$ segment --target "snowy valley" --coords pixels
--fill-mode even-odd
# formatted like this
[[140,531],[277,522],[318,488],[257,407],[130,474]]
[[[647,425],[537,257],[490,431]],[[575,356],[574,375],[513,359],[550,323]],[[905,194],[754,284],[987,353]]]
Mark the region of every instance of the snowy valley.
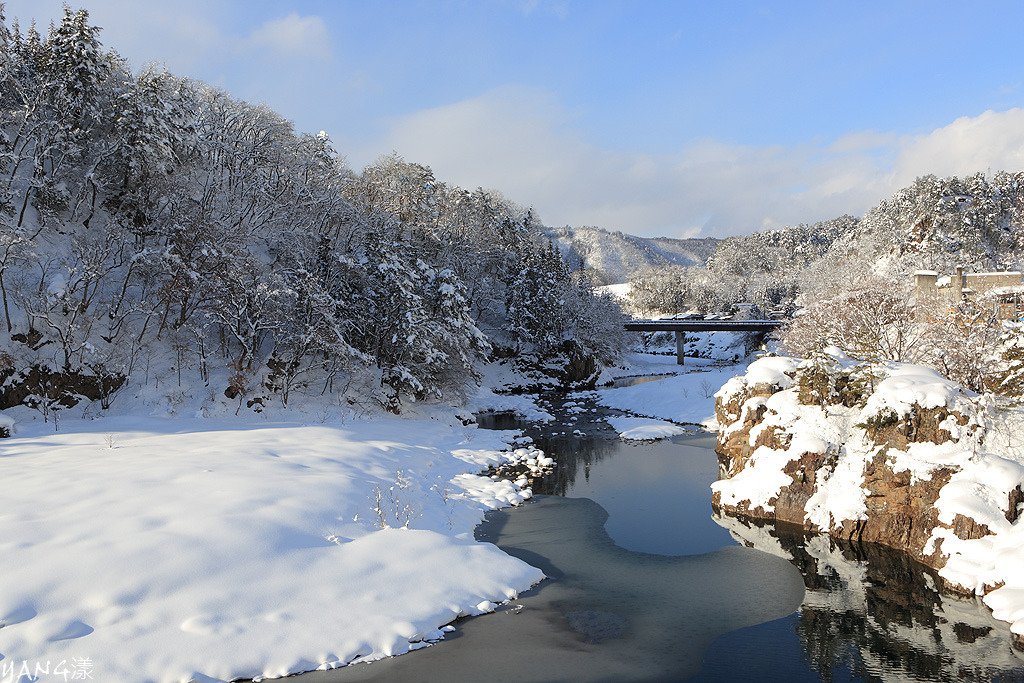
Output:
[[[496,190],[461,186],[394,152],[356,169],[327,133],[307,134],[271,108],[152,64],[139,70],[103,42],[87,11],[66,7],[47,32],[6,18],[0,3],[0,573],[0,683],[77,680],[201,683],[303,676],[303,680],[728,680],[750,676],[794,680],[1024,677],[1024,205],[1024,172],[1002,171],[943,177],[925,174],[863,214],[721,237],[649,238],[591,226],[553,226]],[[630,318],[771,323],[772,333],[726,331],[627,333]]]

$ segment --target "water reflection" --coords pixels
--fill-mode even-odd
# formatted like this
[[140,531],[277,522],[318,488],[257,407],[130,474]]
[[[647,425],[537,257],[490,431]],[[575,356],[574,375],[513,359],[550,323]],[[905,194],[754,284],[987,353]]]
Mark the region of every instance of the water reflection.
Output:
[[911,560],[906,554],[875,544],[846,542],[820,535],[806,536],[798,527],[763,525],[724,516],[716,519],[745,545],[788,559],[802,574],[807,591],[798,615],[722,637],[709,651],[701,677],[714,681],[747,659],[753,667],[774,656],[777,649],[770,646],[751,653],[750,643],[782,642],[788,637],[800,643],[811,680],[933,680],[1024,681],[1024,654],[1013,647],[1007,624],[994,620],[989,610],[977,600],[941,592],[936,572]]
[[309,676],[308,681],[405,680],[594,681],[678,680],[699,671],[704,650],[719,635],[791,613],[801,601],[804,589],[798,572],[783,559],[736,545],[700,556],[670,557],[632,552],[618,546],[603,529],[607,514],[590,499],[546,496],[516,510],[492,512],[476,534],[479,539],[496,542],[503,550],[542,569],[549,579],[503,608],[499,614],[459,622],[458,630],[442,644],[409,655]]
[[[895,551],[869,544],[844,544],[824,536],[805,537],[800,529],[758,525],[732,518],[711,516],[709,483],[718,475],[712,438],[698,435],[652,445],[624,445],[602,418],[613,412],[598,408],[587,395],[543,397],[544,407],[555,420],[531,425],[508,413],[478,416],[481,427],[522,430],[558,462],[554,475],[533,482],[535,492],[552,494],[520,508],[492,513],[476,534],[543,570],[551,579],[487,617],[462,620],[442,644],[410,655],[307,677],[309,681],[558,680],[679,680],[688,677],[708,681],[979,680],[1024,681],[1024,654],[1013,651],[1007,627],[978,602],[939,593],[934,574]],[[715,549],[712,553],[682,557],[666,557]]]
[[477,415],[478,426],[485,429],[519,430],[529,437],[537,447],[556,458],[557,464],[553,473],[530,483],[535,494],[566,496],[579,478],[587,479],[594,464],[611,456],[621,448],[616,432],[602,419],[607,413],[598,408],[592,398],[582,395],[571,398],[555,394],[541,397],[540,406],[556,417],[552,422],[530,423],[515,413],[502,412]]
[[557,457],[557,466],[550,475],[530,481],[535,493],[594,500],[607,512],[606,531],[619,546],[628,550],[674,556],[703,553],[735,545],[729,533],[711,518],[709,485],[719,476],[716,459],[708,454],[715,440],[707,434],[697,433],[651,443],[623,443],[604,419],[606,410],[593,411],[596,405],[590,396],[577,394],[558,401],[558,396],[548,397],[544,408],[557,417],[554,422],[539,426],[530,425],[507,413],[478,415],[478,423],[485,428],[521,429],[543,450]]

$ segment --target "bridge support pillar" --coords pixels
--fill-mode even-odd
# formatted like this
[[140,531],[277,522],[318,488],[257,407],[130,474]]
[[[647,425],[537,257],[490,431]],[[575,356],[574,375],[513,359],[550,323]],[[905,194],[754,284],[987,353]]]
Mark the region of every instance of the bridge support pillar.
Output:
[[685,356],[685,346],[686,336],[684,331],[675,331],[677,360],[677,364],[683,365]]
[[748,356],[755,351],[761,348],[765,342],[767,336],[767,332],[754,332],[748,334],[745,341],[745,355]]

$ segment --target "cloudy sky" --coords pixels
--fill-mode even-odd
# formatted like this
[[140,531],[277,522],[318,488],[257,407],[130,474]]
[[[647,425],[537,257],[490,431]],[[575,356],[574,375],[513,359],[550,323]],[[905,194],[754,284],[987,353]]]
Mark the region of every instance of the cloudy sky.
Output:
[[[861,212],[919,175],[1024,169],[1024,2],[726,2],[559,0],[250,1],[246,0],[77,0],[103,29],[102,39],[139,66],[151,61],[220,86],[242,99],[267,103],[310,133],[325,129],[355,169],[390,151],[432,167],[438,177],[469,187],[494,187],[521,204],[534,206],[548,225],[592,225],[644,235],[690,236],[731,234]],[[61,0],[7,0],[7,15],[46,24],[60,13]]]

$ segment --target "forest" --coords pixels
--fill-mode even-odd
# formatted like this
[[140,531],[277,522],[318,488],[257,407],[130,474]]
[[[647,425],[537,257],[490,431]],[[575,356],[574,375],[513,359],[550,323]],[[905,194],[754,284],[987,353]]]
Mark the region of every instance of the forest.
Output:
[[403,401],[456,396],[474,379],[477,360],[494,357],[584,359],[588,367],[615,359],[623,344],[618,307],[595,294],[585,274],[572,273],[531,212],[490,191],[465,189],[438,181],[428,167],[388,155],[358,173],[352,170],[326,134],[303,134],[269,108],[237,100],[217,88],[150,66],[135,74],[117,53],[104,47],[86,11],[65,7],[63,18],[45,32],[0,18],[0,295],[6,340],[0,352],[0,408],[26,403],[45,413],[75,404],[83,396],[108,405],[131,378],[150,381],[152,375],[197,377],[241,406],[273,399],[287,403],[295,393],[356,392],[397,413]]
[[1015,270],[1024,265],[1024,242],[1020,241],[1024,222],[1024,173],[999,172],[958,177],[923,176],[858,217],[846,215],[834,219],[727,238],[719,242],[706,264],[685,267],[673,266],[646,269],[633,277],[632,304],[642,311],[684,311],[690,308],[713,313],[743,301],[754,303],[763,311],[812,302],[876,277],[891,281],[898,289],[907,289],[912,272],[923,268],[949,274],[961,266],[968,271]]

